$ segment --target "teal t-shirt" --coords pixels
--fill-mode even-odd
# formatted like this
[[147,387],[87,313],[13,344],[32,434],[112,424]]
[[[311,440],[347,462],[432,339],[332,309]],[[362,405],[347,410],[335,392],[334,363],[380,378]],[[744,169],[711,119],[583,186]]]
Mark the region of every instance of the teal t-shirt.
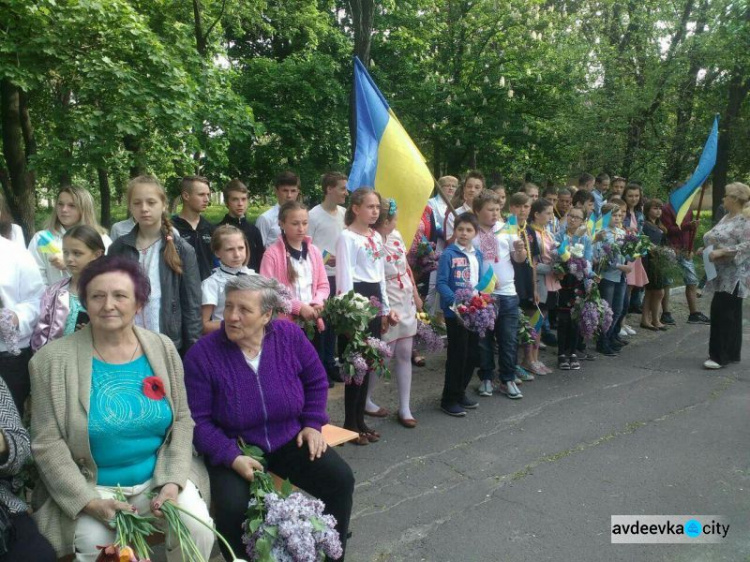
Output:
[[152,477],[156,463],[158,450],[163,443],[167,432],[172,422],[172,410],[166,398],[150,389],[147,396],[143,380],[154,375],[147,359],[144,355],[134,361],[124,364],[109,364],[93,358],[92,379],[89,415],[89,438],[92,455],[98,469],[97,485],[110,486],[132,486],[143,483]]
[[85,310],[78,297],[72,293],[69,293],[69,313],[65,323],[63,335],[68,335],[75,332],[78,313]]

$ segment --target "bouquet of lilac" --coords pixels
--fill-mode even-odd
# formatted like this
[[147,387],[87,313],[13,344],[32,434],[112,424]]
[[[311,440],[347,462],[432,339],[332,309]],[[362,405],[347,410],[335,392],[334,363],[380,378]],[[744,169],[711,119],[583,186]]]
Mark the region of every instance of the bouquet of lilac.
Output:
[[536,344],[536,339],[538,335],[535,329],[531,325],[529,318],[525,315],[521,309],[519,310],[518,344],[523,347],[531,346]]
[[20,333],[17,326],[14,323],[14,314],[10,309],[0,308],[0,341],[3,341],[7,347],[10,354],[15,356],[20,355],[21,351],[19,344],[20,342]]
[[480,337],[484,337],[487,331],[494,329],[496,317],[496,312],[491,295],[476,292],[470,289],[458,289],[455,294],[455,302],[451,308],[456,314],[458,318],[465,328],[471,331],[478,332]]
[[417,313],[417,331],[414,342],[416,348],[422,349],[428,353],[437,353],[443,350],[444,346],[443,340],[441,336],[446,331],[438,328],[439,324],[426,312]]
[[613,313],[609,304],[600,297],[597,283],[587,283],[587,288],[586,293],[577,297],[571,313],[573,320],[577,322],[579,327],[579,332],[584,339],[593,339],[597,334],[604,333],[611,327],[613,320]]
[[[247,517],[242,526],[244,532],[242,539],[251,561],[266,562],[318,562],[324,558],[337,559],[342,558],[343,552],[334,517],[324,513],[324,504],[319,500],[311,498],[299,492],[293,492],[292,486],[288,481],[284,482],[280,491],[275,490],[271,475],[267,472],[255,471],[254,479],[250,484],[251,498],[248,506]],[[244,455],[250,456],[263,464],[265,460],[262,451],[257,447],[244,444],[240,445]]]
[[620,254],[620,248],[615,244],[603,243],[600,249],[598,260],[597,274],[599,274],[603,271],[611,268],[617,265]]

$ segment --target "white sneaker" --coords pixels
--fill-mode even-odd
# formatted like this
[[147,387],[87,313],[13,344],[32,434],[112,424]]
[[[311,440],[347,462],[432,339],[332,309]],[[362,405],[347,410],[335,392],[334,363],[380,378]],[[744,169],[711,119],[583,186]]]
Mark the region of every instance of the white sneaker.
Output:
[[489,397],[493,396],[493,390],[492,381],[486,380],[481,381],[477,391],[480,397]]
[[539,349],[543,349],[542,350],[547,348],[547,345],[540,341],[539,344]]
[[626,331],[624,327],[623,326],[618,334],[620,338],[627,338],[630,334]]
[[721,369],[722,367],[721,365],[714,361],[710,359],[706,361],[705,361],[703,365],[703,367],[707,369],[714,370]]
[[637,332],[630,326],[628,325],[623,325],[622,327],[628,334],[629,335],[636,335]]

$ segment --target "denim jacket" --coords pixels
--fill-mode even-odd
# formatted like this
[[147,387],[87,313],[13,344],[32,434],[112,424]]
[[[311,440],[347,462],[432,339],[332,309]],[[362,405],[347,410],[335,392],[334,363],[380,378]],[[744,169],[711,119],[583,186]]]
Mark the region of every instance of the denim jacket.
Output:
[[[597,262],[604,257],[603,246],[608,243],[611,246],[621,246],[622,240],[625,232],[621,229],[617,229],[617,233],[610,228],[606,228],[604,240],[594,243],[594,257]],[[612,267],[602,268],[599,274],[601,278],[617,283],[621,282],[624,276],[623,272],[617,269],[616,265],[625,265],[625,259],[622,254],[618,254],[616,262]]]
[[[469,258],[454,242],[443,251],[438,264],[436,287],[440,295],[441,307],[446,318],[455,318],[455,313],[449,308],[455,303],[455,292],[462,288],[475,289],[470,283]],[[475,249],[475,256],[477,259],[479,276],[483,271],[483,257],[481,251]]]

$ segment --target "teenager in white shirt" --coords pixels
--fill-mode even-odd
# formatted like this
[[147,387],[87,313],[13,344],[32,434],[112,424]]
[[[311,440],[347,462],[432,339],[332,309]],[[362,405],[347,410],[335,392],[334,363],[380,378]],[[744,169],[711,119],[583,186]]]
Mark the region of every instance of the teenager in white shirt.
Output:
[[211,239],[211,249],[219,261],[219,266],[213,270],[212,274],[201,283],[202,300],[201,307],[203,333],[207,334],[219,329],[224,318],[225,296],[224,288],[228,280],[240,275],[252,275],[256,273],[247,267],[249,255],[248,242],[243,232],[237,227],[230,225],[223,225],[216,228]]
[[[335,253],[338,239],[345,226],[344,220],[346,209],[342,206],[345,202],[348,194],[347,185],[347,177],[343,174],[335,172],[324,174],[322,181],[322,186],[324,194],[324,201],[309,211],[309,228],[308,232],[313,244],[322,252],[331,295],[336,295],[336,258]],[[335,360],[337,335],[331,326],[327,327],[321,338],[321,357],[329,379],[329,385],[334,381],[343,382],[340,372]]]
[[477,170],[473,170],[468,173],[463,184],[457,191],[451,203],[456,210],[456,215],[450,213],[446,216],[444,230],[445,234],[446,246],[453,242],[453,226],[455,217],[465,212],[473,212],[472,205],[474,198],[480,194],[485,186],[485,179],[483,174]]
[[277,204],[259,216],[256,221],[255,225],[260,231],[263,241],[264,247],[267,248],[273,244],[280,235],[281,231],[278,222],[279,207],[288,201],[297,201],[300,191],[300,184],[299,177],[291,171],[284,171],[275,179],[275,192],[277,200]]

